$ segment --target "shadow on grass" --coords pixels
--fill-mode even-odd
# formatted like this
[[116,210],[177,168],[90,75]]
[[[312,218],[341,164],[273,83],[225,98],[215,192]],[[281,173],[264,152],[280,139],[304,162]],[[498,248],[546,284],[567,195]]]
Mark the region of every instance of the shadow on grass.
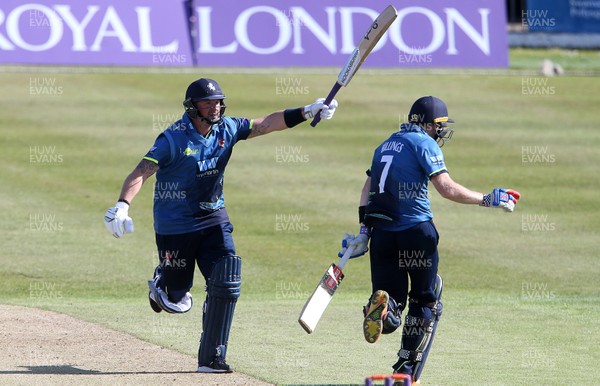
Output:
[[193,371],[123,371],[107,372],[95,370],[82,369],[71,365],[45,365],[43,366],[18,366],[24,370],[0,370],[0,375],[17,374],[33,374],[48,375],[52,374],[59,375],[113,375],[136,374],[142,375],[145,374],[166,374],[189,373],[196,373]]

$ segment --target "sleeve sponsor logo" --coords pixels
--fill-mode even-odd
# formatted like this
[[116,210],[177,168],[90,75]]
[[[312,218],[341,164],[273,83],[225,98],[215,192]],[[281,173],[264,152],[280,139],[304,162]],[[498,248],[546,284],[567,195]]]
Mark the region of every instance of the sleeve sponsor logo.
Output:
[[436,155],[428,157],[433,165],[444,165],[444,160],[443,155],[439,154],[441,155]]

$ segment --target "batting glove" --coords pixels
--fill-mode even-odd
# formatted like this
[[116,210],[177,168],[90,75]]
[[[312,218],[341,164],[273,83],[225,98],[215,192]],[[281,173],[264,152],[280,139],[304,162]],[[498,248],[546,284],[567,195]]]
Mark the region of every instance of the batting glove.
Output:
[[117,202],[115,207],[108,209],[104,217],[104,222],[108,232],[112,234],[116,238],[120,238],[126,233],[133,233],[134,229],[133,221],[128,215],[128,211],[129,205],[124,202]]
[[310,105],[305,106],[303,110],[305,118],[308,119],[314,118],[315,115],[320,112],[320,118],[323,120],[328,120],[332,118],[338,106],[338,103],[334,98],[329,105],[324,104],[325,98],[318,98],[316,102]]
[[368,250],[368,245],[369,237],[368,228],[362,226],[359,235],[355,236],[350,234],[344,234],[342,241],[342,247],[337,256],[341,258],[349,247],[354,247],[354,251],[350,258],[355,258],[364,255]]
[[508,212],[513,212],[517,202],[520,197],[520,193],[514,190],[501,188],[494,188],[491,193],[484,195],[483,199],[480,205],[487,207],[500,208]]

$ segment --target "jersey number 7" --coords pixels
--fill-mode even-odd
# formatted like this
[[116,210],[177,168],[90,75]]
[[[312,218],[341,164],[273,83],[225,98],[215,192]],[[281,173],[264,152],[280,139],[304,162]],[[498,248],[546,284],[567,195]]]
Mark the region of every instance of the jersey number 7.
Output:
[[390,167],[393,161],[393,156],[391,155],[383,155],[381,158],[381,162],[386,164],[385,165],[382,172],[380,177],[379,188],[379,193],[384,193],[385,183],[386,180],[389,172]]

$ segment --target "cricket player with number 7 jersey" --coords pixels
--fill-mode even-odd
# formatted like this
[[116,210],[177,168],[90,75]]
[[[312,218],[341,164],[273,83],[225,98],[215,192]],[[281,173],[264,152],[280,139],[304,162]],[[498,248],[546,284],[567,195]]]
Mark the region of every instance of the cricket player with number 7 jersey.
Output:
[[487,195],[470,190],[452,180],[446,167],[441,146],[452,137],[453,130],[447,126],[455,121],[449,119],[446,104],[435,96],[426,96],[415,101],[408,116],[409,122],[401,125],[400,131],[394,133],[375,150],[370,169],[361,193],[359,209],[360,232],[357,236],[345,234],[342,241],[341,257],[349,246],[355,247],[353,258],[367,253],[370,239],[370,256],[372,295],[363,310],[364,317],[363,330],[365,339],[370,343],[376,343],[382,335],[396,331],[401,326],[401,314],[408,304],[397,362],[392,366],[395,373],[409,374],[414,382],[418,382],[433,340],[438,321],[442,313],[441,297],[443,282],[438,272],[438,233],[434,224],[428,193],[428,185],[430,181],[442,197],[460,203],[503,209],[508,212],[513,211],[520,194],[514,190],[497,188]]
[[225,360],[231,324],[241,285],[241,258],[237,256],[232,236],[233,228],[226,211],[223,193],[223,176],[234,146],[240,141],[293,127],[320,113],[320,119],[331,119],[337,106],[336,100],[325,106],[323,98],[303,107],[277,111],[263,117],[250,119],[225,116],[225,96],[217,82],[207,78],[201,78],[191,83],[187,89],[183,104],[186,111],[181,118],[158,136],[153,146],[125,180],[117,204],[106,212],[104,219],[108,231],[117,238],[133,231],[133,222],[128,213],[130,204],[148,178],[156,173],[156,183],[154,189],[154,230],[159,259],[153,279],[149,280],[149,302],[154,312],[185,313],[192,308],[191,290],[196,264],[205,279],[206,298],[203,305],[202,331],[199,348],[197,373],[228,373],[234,371]]

